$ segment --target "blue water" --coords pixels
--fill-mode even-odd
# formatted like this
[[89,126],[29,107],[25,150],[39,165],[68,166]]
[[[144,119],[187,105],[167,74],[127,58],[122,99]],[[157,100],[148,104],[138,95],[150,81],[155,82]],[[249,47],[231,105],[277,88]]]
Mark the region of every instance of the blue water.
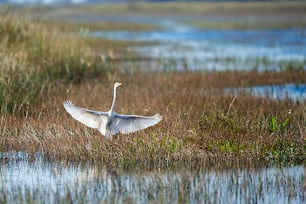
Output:
[[269,29],[259,30],[223,30],[201,29],[196,29],[189,27],[185,27],[185,29],[179,29],[164,30],[142,31],[110,31],[102,32],[98,31],[92,32],[92,35],[98,37],[104,37],[112,39],[123,40],[146,41],[172,42],[189,41],[205,42],[216,43],[235,43],[243,45],[248,45],[253,44],[258,46],[275,47],[283,47],[288,46],[292,48],[299,53],[305,56],[306,52],[306,30],[300,29],[281,29],[273,30]]
[[271,85],[259,86],[247,87],[231,88],[227,88],[225,91],[228,93],[233,93],[237,95],[240,93],[242,93],[246,92],[258,97],[268,97],[274,99],[290,99],[296,101],[301,101],[306,100],[306,84],[297,84],[299,85],[291,84],[286,84],[282,85]]
[[[165,28],[160,30],[146,31],[101,31],[91,32],[89,35],[93,37],[98,37],[117,40],[124,40],[146,42],[155,42],[155,45],[131,47],[131,49],[140,55],[147,58],[160,59],[164,61],[170,60],[174,70],[179,70],[183,69],[194,70],[250,70],[254,69],[259,70],[280,70],[287,69],[290,64],[291,68],[306,69],[306,29],[274,29],[252,30],[223,30],[197,29],[177,23],[167,22],[170,25],[164,24]],[[160,66],[155,69],[162,69]],[[157,66],[156,63],[151,66]]]

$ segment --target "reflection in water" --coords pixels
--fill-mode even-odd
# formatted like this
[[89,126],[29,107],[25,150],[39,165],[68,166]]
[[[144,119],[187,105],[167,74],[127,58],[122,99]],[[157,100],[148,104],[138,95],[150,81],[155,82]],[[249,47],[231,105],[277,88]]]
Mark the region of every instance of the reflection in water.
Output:
[[239,88],[227,88],[225,91],[228,93],[233,93],[237,95],[238,93],[243,92],[247,92],[252,94],[253,95],[261,97],[267,97],[277,99],[287,99],[285,98],[291,99],[295,101],[301,101],[306,100],[306,84],[301,84],[297,85],[291,84],[287,84],[285,85],[273,85],[259,86]]
[[217,170],[204,168],[196,170],[188,169],[173,171],[148,171],[111,173],[105,168],[92,165],[63,165],[59,163],[44,162],[40,155],[32,159],[22,153],[17,155],[7,154],[1,156],[0,176],[1,180],[0,185],[1,189],[0,202],[15,203],[28,199],[36,202],[57,203],[64,201],[71,200],[75,202],[96,203],[124,203],[128,202],[137,203],[146,203],[151,201],[167,203],[283,203],[303,203],[305,200],[305,194],[303,190],[303,182],[305,178],[304,172],[305,166],[295,166],[283,168],[270,167],[257,169],[250,168]]
[[[269,29],[261,30],[218,30],[196,29],[188,27],[181,29],[182,25],[173,24],[172,27],[168,26],[164,30],[142,31],[114,31],[100,32],[98,31],[89,33],[90,36],[121,40],[156,42],[156,45],[134,47],[133,50],[144,58],[155,59],[148,62],[149,69],[158,70],[165,70],[165,65],[172,67],[172,70],[181,70],[185,69],[192,70],[250,70],[254,69],[261,70],[302,69],[306,69],[306,37],[306,30],[300,29],[281,29],[273,30]],[[156,63],[157,59],[162,60],[160,63]]]

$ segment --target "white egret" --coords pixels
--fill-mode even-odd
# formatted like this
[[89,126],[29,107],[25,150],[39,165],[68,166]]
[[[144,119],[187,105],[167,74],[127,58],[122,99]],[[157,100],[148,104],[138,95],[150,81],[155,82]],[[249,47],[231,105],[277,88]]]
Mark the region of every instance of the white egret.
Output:
[[116,100],[116,90],[118,86],[123,85],[120,83],[115,81],[114,86],[114,93],[113,100],[111,108],[108,112],[104,112],[96,111],[78,107],[73,104],[70,100],[64,101],[64,108],[73,118],[89,127],[94,128],[99,130],[101,134],[108,138],[119,133],[126,134],[138,131],[154,125],[160,122],[164,118],[158,113],[152,116],[127,115],[118,114],[114,112],[114,108]]

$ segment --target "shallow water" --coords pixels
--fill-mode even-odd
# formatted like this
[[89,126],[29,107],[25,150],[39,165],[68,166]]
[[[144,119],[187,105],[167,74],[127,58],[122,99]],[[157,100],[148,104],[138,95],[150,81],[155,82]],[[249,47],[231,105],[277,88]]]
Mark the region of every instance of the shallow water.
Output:
[[161,70],[165,70],[164,65],[166,62],[168,68],[170,65],[172,70],[215,70],[219,71],[228,70],[270,70],[297,69],[306,69],[306,29],[274,29],[252,30],[225,30],[197,29],[179,24],[172,24],[166,29],[147,31],[98,31],[89,33],[90,36],[119,40],[139,41],[148,42],[155,42],[156,45],[131,47],[140,57],[164,61],[158,64],[151,62],[147,64],[146,69]]
[[274,99],[290,99],[296,101],[301,101],[306,100],[306,84],[297,84],[299,85],[291,84],[287,84],[283,85],[271,85],[259,86],[247,87],[231,88],[227,88],[224,90],[228,93],[233,93],[237,95],[240,93],[244,93],[245,92],[250,93],[255,96],[262,97],[266,97]]
[[305,179],[305,166],[293,166],[280,168],[274,167],[227,169],[214,169],[203,167],[198,169],[162,170],[118,172],[111,171],[106,167],[86,164],[84,165],[78,164],[64,165],[60,163],[45,162],[42,158],[40,154],[31,159],[26,153],[1,153],[0,180],[1,178],[0,187],[1,191],[0,202],[13,203],[19,202],[25,200],[37,202],[56,203],[64,201],[70,201],[84,203],[146,203],[150,202],[169,203],[290,203],[305,203],[305,193],[303,187]]

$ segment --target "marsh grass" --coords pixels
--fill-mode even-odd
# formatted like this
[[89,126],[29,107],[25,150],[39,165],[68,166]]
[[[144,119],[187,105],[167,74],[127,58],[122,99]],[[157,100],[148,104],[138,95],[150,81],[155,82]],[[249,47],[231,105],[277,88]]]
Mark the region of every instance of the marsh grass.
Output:
[[22,19],[21,17],[15,16],[2,11],[0,25],[0,45],[1,49],[0,56],[0,92],[1,114],[12,113],[19,113],[26,114],[27,107],[33,103],[37,103],[45,95],[50,93],[59,82],[79,81],[85,77],[95,76],[103,71],[104,67],[95,61],[94,55],[77,41],[70,37],[60,33],[55,29],[47,27],[40,23]]
[[[137,133],[126,135],[119,134],[111,140],[104,139],[98,131],[86,127],[72,119],[63,109],[62,102],[67,98],[72,100],[76,105],[93,109],[108,110],[112,99],[112,82],[105,78],[99,78],[85,81],[79,84],[72,84],[64,87],[52,96],[46,98],[40,106],[35,107],[40,113],[34,112],[25,120],[14,117],[6,117],[1,119],[1,151],[13,150],[34,153],[38,151],[43,153],[46,157],[66,161],[78,161],[107,162],[111,165],[138,166],[136,165],[161,166],[168,163],[183,162],[203,162],[208,164],[253,161],[275,163],[281,165],[301,163],[305,160],[305,127],[306,121],[305,104],[287,99],[283,100],[255,97],[248,94],[244,94],[237,97],[224,93],[223,89],[231,84],[221,84],[223,77],[229,77],[228,73],[150,73],[152,74],[124,75],[117,74],[115,78],[124,84],[118,91],[118,102],[116,106],[116,112],[127,114],[129,113],[151,115],[158,111],[164,116],[164,120],[156,126]],[[289,118],[288,122],[282,127],[271,131],[271,118],[275,118],[277,126]],[[243,74],[252,81],[258,77],[255,73]],[[279,72],[274,75],[266,75],[272,80],[276,80],[282,76]],[[210,81],[220,82],[219,87],[213,85]],[[240,77],[233,74],[232,77]],[[265,76],[260,79],[265,80]]]

